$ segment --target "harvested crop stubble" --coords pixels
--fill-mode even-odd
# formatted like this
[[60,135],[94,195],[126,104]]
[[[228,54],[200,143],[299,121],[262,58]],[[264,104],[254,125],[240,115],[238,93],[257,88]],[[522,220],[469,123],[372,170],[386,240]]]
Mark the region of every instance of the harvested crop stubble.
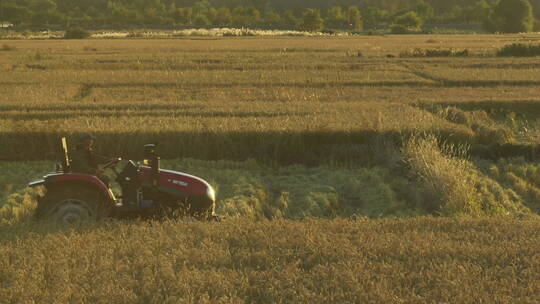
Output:
[[[469,49],[472,56],[461,58],[385,58],[388,53],[397,54],[410,48],[428,48],[427,36],[401,37],[245,38],[154,40],[150,45],[144,40],[93,40],[91,53],[86,41],[9,41],[16,51],[4,53],[0,60],[0,79],[0,141],[0,160],[53,159],[57,138],[62,135],[75,136],[78,132],[89,131],[99,134],[101,153],[135,157],[144,142],[159,140],[164,158],[195,157],[210,159],[244,159],[252,157],[271,162],[316,164],[343,162],[372,163],[364,154],[358,154],[374,136],[384,135],[390,140],[416,132],[433,133],[450,142],[474,144],[483,136],[468,126],[453,123],[415,106],[418,101],[432,104],[486,101],[503,102],[527,101],[534,105],[538,92],[537,80],[538,68],[527,58],[511,60],[475,56],[517,40],[520,36],[444,36],[439,39],[441,48]],[[512,140],[518,138],[516,130],[511,130]],[[349,55],[361,52],[363,57]]]

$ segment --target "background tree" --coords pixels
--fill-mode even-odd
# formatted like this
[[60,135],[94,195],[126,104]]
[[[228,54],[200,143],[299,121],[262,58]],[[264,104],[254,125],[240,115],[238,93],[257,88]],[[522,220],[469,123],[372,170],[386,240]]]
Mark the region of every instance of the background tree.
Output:
[[31,20],[32,24],[36,26],[44,26],[49,27],[50,25],[59,24],[64,24],[66,16],[54,10],[48,10],[44,11],[41,11],[37,12],[32,15]]
[[[485,24],[493,31],[513,32],[530,30],[534,22],[534,16],[540,18],[540,0],[2,0],[5,19],[19,26],[29,26],[42,27],[48,24],[57,27],[68,27],[72,25],[87,25],[91,27],[155,26],[174,25],[192,26],[195,17],[203,14],[213,26],[253,27],[262,26],[274,28],[299,28],[303,18],[303,14],[308,7],[323,12],[324,25],[330,28],[344,28],[352,23],[355,30],[361,30],[362,24],[369,28],[386,28],[390,23],[394,24],[396,16],[401,16],[410,11],[415,11],[422,23]],[[359,4],[362,13],[359,18],[355,17],[356,11],[349,8]],[[204,17],[198,17],[197,24],[208,24]],[[496,13],[494,7],[499,7]]]
[[495,5],[491,19],[496,30],[496,31],[508,33],[528,32],[532,30],[534,19],[530,2],[527,0],[501,0]]
[[271,26],[280,26],[282,23],[281,16],[276,12],[272,10],[269,10],[265,12],[264,19],[265,24]]
[[484,0],[480,0],[475,3],[464,8],[463,13],[463,22],[469,24],[475,24],[473,23],[482,24],[488,20],[492,10],[491,6],[488,2]]
[[319,10],[315,9],[306,9],[303,14],[300,29],[305,31],[314,32],[322,31],[324,28],[324,22],[323,18],[322,18]]
[[359,8],[355,6],[352,6],[348,8],[347,13],[347,19],[349,26],[350,26],[356,31],[362,31],[363,29],[363,22],[361,13]]
[[417,14],[416,12],[412,11],[411,11],[396,17],[394,21],[395,24],[398,25],[402,26],[408,29],[409,30],[418,30],[422,24],[422,20],[421,19]]
[[245,26],[251,27],[258,26],[261,24],[262,19],[260,11],[256,8],[252,6],[246,8],[245,13]]
[[237,6],[232,12],[232,24],[237,27],[244,27],[255,26],[260,25],[261,21],[261,16],[260,11],[253,7],[249,7]]
[[207,15],[208,12],[212,6],[211,5],[209,1],[205,0],[200,0],[196,2],[192,5],[193,14],[196,16],[199,15]]
[[363,20],[365,25],[371,27],[375,27],[379,25],[387,23],[390,15],[388,11],[379,9],[380,8],[373,7],[369,7],[364,10],[364,16]]
[[31,2],[30,3],[30,8],[37,13],[38,12],[51,11],[55,11],[57,8],[57,3],[51,0],[35,0]]
[[232,22],[232,14],[229,8],[227,7],[220,7],[217,11],[216,16],[215,25],[223,27],[230,26]]
[[9,3],[4,5],[3,9],[4,17],[5,20],[0,20],[3,21],[7,21],[12,23],[15,25],[19,25],[30,21],[30,18],[32,14],[31,10],[26,7],[17,5],[13,3]]
[[293,12],[294,11],[288,10],[286,10],[282,15],[282,20],[284,24],[290,28],[296,28],[299,26],[299,22],[300,22]]
[[206,13],[206,15],[210,22],[210,25],[216,25],[217,23],[217,9],[210,7]]
[[211,25],[211,21],[209,19],[205,14],[202,13],[196,14],[193,19],[193,25],[200,27],[204,27],[209,26]]
[[340,6],[332,6],[326,10],[325,19],[325,20],[327,27],[336,28],[340,28],[344,26],[347,22],[347,18],[344,13],[343,10]]
[[47,26],[55,24],[62,24],[65,22],[66,16],[63,14],[57,11],[57,5],[55,1],[49,0],[35,0],[30,3],[30,7],[33,11],[31,18],[32,24],[38,26],[43,25]]
[[192,25],[193,23],[193,9],[190,7],[182,7],[176,9],[172,16],[176,23],[186,26],[187,25]]
[[425,22],[433,18],[434,14],[434,12],[433,7],[429,4],[422,0],[420,0],[417,4],[412,7],[412,10],[417,13],[417,14],[422,20],[422,22]]

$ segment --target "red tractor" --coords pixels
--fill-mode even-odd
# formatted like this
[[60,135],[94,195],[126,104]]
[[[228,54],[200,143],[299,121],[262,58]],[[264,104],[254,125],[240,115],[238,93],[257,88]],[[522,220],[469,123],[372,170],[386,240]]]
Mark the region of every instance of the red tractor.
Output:
[[99,220],[107,217],[122,218],[157,218],[173,215],[183,215],[200,219],[215,219],[215,193],[213,188],[205,181],[197,177],[182,173],[159,168],[159,159],[155,144],[148,144],[144,146],[144,161],[140,164],[130,160],[119,173],[115,168],[121,159],[114,160],[104,165],[102,169],[112,169],[122,192],[117,199],[113,193],[97,176],[71,172],[66,139],[62,137],[62,148],[63,152],[62,163],[57,165],[57,172],[46,175],[43,179],[30,183],[29,187],[45,186],[45,195],[38,197],[38,204],[36,212],[36,218],[73,225],[85,221]]

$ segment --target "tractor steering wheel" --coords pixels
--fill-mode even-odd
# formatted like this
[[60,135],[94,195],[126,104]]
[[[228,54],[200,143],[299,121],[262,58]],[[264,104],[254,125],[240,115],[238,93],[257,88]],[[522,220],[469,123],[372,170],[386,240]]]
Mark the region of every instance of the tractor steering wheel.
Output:
[[103,166],[103,169],[107,169],[111,168],[111,169],[115,167],[122,159],[123,158],[117,158],[107,163]]

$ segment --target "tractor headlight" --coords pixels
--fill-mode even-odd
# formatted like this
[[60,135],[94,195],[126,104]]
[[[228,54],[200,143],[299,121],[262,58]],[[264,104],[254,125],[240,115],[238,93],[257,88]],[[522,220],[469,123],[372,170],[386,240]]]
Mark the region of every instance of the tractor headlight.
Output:
[[209,186],[207,189],[207,194],[208,198],[209,198],[213,201],[215,201],[215,189],[214,191],[213,187]]

